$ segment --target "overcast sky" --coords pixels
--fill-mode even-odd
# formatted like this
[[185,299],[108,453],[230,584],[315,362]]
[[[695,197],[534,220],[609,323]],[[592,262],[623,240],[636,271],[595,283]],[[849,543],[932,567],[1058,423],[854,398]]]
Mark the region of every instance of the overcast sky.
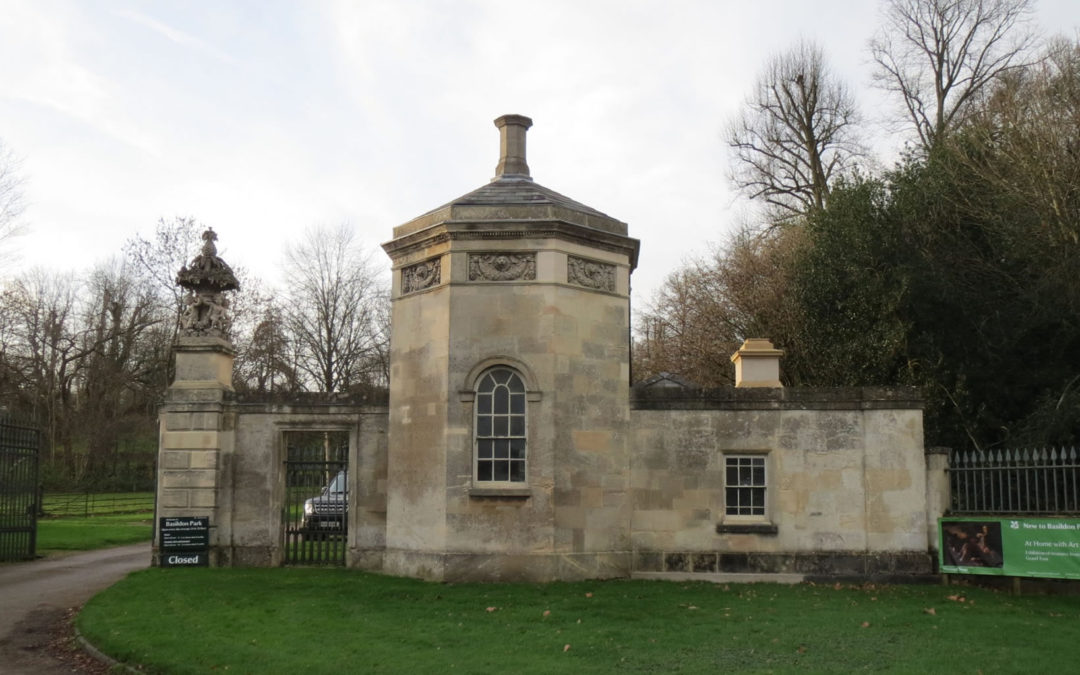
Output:
[[[745,216],[746,206],[733,196],[726,180],[728,155],[720,134],[745,97],[766,58],[805,37],[820,41],[833,68],[848,81],[871,119],[887,105],[870,88],[866,42],[880,22],[878,1],[745,0],[339,1],[208,0],[204,1],[0,0],[0,139],[22,159],[29,231],[19,242],[21,260],[4,274],[36,265],[79,271],[119,252],[126,240],[138,234],[149,237],[159,217],[191,216],[216,229],[223,258],[275,283],[283,244],[309,225],[349,222],[372,249],[390,238],[393,227],[486,183],[494,174],[499,146],[493,119],[508,112],[532,117],[528,162],[535,181],[628,223],[631,235],[641,240],[641,257],[633,281],[635,303],[645,302],[670,270],[719,241]],[[1074,36],[1080,21],[1079,0],[1040,0],[1036,19],[1043,30]],[[876,147],[895,154],[900,138],[879,136]]]

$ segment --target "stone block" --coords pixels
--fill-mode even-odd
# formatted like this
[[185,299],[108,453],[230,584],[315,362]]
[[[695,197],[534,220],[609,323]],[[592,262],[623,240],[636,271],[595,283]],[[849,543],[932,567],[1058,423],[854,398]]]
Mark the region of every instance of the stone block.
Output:
[[192,429],[192,414],[185,412],[167,412],[162,415],[165,430],[174,431],[188,430]]
[[166,508],[184,508],[189,506],[189,491],[184,489],[162,489],[160,492],[160,506]]
[[191,507],[196,508],[205,508],[212,509],[217,506],[217,491],[212,489],[191,489],[189,498]]
[[587,487],[580,490],[581,496],[580,505],[585,508],[592,509],[604,507],[604,491],[599,487]]
[[606,452],[610,450],[612,445],[612,435],[610,431],[604,431],[592,430],[588,431],[580,430],[575,430],[572,435],[574,447],[579,452]]
[[190,451],[184,450],[163,450],[161,453],[161,464],[163,469],[185,469],[190,468]]
[[220,425],[221,415],[215,412],[201,412],[197,413],[192,413],[191,426],[191,430],[218,430]]
[[911,473],[906,469],[866,469],[866,481],[868,492],[875,494],[891,491],[906,490],[912,487]]
[[266,546],[245,546],[241,547],[233,547],[231,557],[232,565],[242,567],[271,567],[274,563],[274,552],[272,547]]
[[749,554],[745,553],[718,553],[717,568],[717,572],[740,573],[757,571],[752,569],[749,563]]
[[169,470],[161,472],[161,483],[163,489],[192,488],[215,488],[217,483],[216,478],[216,471],[203,469],[199,470],[191,469],[187,470]]
[[194,450],[219,448],[218,432],[214,431],[164,431],[161,436],[161,447],[167,449],[187,449]]
[[690,559],[689,554],[683,553],[668,553],[664,555],[664,571],[675,572],[687,572],[691,570]]
[[695,553],[691,554],[691,566],[693,572],[717,572],[718,557],[717,553],[709,552],[711,553]]
[[636,531],[643,530],[676,532],[682,528],[684,524],[682,516],[675,511],[663,509],[661,510],[635,510],[632,515],[632,529]]
[[664,558],[662,553],[654,551],[636,551],[635,556],[634,571],[658,572],[663,571]]
[[189,451],[190,468],[195,469],[216,469],[218,466],[220,453],[216,450],[204,450],[200,451]]

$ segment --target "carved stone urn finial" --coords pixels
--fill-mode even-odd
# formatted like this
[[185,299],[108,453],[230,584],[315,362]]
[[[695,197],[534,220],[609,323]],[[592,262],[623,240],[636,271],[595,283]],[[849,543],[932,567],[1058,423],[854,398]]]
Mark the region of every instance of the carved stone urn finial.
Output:
[[182,266],[175,283],[188,291],[184,299],[185,306],[180,317],[180,336],[185,337],[215,337],[227,340],[231,323],[228,300],[224,293],[239,289],[239,284],[231,268],[218,256],[215,241],[218,235],[210,227],[201,235],[204,243],[200,254],[195,257],[188,266]]

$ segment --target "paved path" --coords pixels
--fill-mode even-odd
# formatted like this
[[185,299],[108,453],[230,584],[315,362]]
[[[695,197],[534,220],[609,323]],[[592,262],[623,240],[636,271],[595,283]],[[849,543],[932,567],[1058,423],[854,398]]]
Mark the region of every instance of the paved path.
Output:
[[30,562],[0,565],[0,673],[15,675],[38,675],[56,673],[86,672],[79,668],[78,659],[63,661],[52,655],[47,647],[58,638],[55,634],[71,608],[80,606],[96,593],[121,579],[129,572],[149,566],[151,558],[150,542]]

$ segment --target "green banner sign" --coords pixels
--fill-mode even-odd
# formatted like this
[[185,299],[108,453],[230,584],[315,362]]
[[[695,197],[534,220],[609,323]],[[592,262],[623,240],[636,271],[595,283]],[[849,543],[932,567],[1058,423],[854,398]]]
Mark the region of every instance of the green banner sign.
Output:
[[1080,579],[1080,519],[1048,518],[1001,518],[970,517],[939,519],[939,541],[940,569],[943,573],[974,574],[1070,579]]

